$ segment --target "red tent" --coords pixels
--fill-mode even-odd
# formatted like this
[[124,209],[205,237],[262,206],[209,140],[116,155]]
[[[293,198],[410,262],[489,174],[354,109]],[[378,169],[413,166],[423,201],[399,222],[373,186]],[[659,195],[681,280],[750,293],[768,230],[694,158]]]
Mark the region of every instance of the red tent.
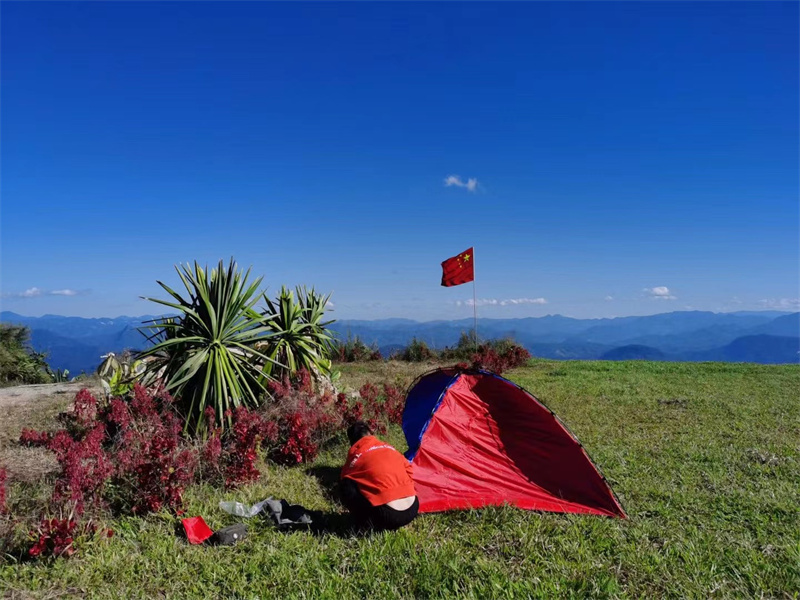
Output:
[[403,418],[403,427],[409,447],[406,457],[412,462],[415,485],[420,501],[420,513],[508,504],[525,509],[625,517],[624,511],[604,478],[598,471],[579,442],[550,410],[525,390],[508,380],[488,371],[440,369],[420,377],[408,392]]

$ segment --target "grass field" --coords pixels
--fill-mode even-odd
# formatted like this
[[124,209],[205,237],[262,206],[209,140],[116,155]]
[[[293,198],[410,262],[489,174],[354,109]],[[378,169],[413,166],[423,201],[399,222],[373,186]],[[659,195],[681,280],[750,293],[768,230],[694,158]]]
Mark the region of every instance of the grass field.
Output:
[[[28,597],[367,598],[800,598],[800,366],[625,362],[560,362],[537,360],[507,374],[554,410],[572,430],[607,477],[629,515],[629,520],[536,513],[507,508],[423,515],[401,532],[356,536],[346,530],[330,490],[347,448],[343,441],[326,448],[314,465],[289,469],[269,467],[259,483],[231,493],[197,486],[188,493],[187,515],[203,515],[213,529],[239,521],[217,509],[220,499],[233,499],[251,503],[271,495],[329,513],[333,529],[326,533],[280,533],[258,517],[248,522],[250,537],[233,547],[190,547],[174,534],[175,519],[167,515],[109,520],[115,537],[93,542],[72,559],[44,563],[0,561],[0,589],[8,597]],[[341,381],[354,386],[366,380],[412,380],[414,366],[348,365]],[[40,484],[14,484],[11,502],[21,503],[25,494],[42,493]],[[398,427],[387,436],[400,450],[406,447]]]

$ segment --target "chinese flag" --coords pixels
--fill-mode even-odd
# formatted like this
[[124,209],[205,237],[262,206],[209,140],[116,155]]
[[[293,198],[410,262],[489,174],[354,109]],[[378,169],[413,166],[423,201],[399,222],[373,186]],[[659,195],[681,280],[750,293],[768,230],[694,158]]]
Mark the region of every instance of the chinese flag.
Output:
[[474,280],[474,263],[473,248],[471,247],[461,253],[442,262],[443,273],[441,285],[447,287],[467,283]]

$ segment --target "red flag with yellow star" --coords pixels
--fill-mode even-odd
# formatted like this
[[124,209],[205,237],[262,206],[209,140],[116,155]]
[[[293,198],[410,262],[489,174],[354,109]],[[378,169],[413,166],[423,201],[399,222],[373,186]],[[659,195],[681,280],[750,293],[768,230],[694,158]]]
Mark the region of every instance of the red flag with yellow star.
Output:
[[447,287],[467,283],[474,280],[474,263],[473,248],[471,247],[461,253],[442,262],[443,273],[441,285]]

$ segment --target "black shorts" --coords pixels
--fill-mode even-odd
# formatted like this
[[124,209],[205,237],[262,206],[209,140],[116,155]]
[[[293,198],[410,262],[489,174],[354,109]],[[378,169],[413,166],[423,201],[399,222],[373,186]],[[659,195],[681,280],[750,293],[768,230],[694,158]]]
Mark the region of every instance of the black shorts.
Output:
[[417,516],[419,508],[419,499],[415,498],[414,503],[406,510],[396,510],[387,505],[373,506],[362,494],[353,480],[346,478],[340,481],[340,496],[343,503],[349,511],[358,525],[371,527],[377,530],[395,530],[408,524]]

